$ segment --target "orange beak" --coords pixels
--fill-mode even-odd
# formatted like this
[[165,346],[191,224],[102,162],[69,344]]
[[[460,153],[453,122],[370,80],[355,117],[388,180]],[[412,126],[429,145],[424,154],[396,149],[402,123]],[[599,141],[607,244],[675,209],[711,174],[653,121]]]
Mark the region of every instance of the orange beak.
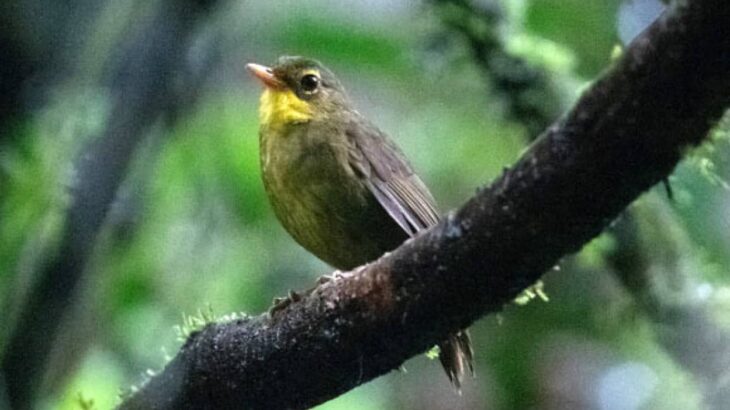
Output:
[[246,65],[246,67],[250,73],[260,80],[266,87],[274,89],[279,89],[284,88],[285,84],[275,76],[273,70],[269,67],[257,64],[250,63]]

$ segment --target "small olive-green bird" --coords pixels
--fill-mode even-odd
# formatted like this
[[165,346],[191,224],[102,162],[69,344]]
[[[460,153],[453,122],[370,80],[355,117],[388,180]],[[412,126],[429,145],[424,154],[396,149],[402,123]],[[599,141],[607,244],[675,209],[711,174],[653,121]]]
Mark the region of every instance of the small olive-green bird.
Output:
[[[343,87],[331,71],[315,60],[298,57],[281,57],[272,68],[252,63],[247,65],[248,70],[264,84],[265,88],[260,101],[260,158],[265,189],[276,215],[284,227],[299,244],[327,263],[340,270],[349,270],[372,261],[397,247],[408,238],[437,223],[439,218],[433,197],[422,181],[414,172],[402,152],[391,139],[354,109]],[[465,330],[452,335],[440,345],[439,357],[449,378],[458,388],[465,370],[473,372],[471,342]]]

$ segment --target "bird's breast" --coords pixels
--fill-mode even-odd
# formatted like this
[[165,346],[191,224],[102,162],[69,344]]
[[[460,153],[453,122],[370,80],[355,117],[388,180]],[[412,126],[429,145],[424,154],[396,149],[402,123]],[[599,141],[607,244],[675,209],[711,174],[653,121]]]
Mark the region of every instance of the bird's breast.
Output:
[[381,213],[363,182],[355,175],[348,162],[347,147],[329,139],[319,138],[304,131],[304,135],[290,132],[286,137],[262,138],[262,174],[266,191],[275,214],[287,231],[303,246],[321,259],[340,269],[346,269],[368,261],[382,252],[381,245],[364,234],[381,218]]

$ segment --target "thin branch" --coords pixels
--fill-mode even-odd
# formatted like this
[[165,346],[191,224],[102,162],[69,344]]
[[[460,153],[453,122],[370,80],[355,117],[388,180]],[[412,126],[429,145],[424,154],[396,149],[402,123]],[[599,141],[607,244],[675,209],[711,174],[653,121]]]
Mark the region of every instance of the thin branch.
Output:
[[442,23],[448,31],[462,38],[467,47],[474,62],[480,70],[484,79],[490,84],[492,93],[504,102],[505,117],[525,126],[528,137],[532,142],[568,105],[565,97],[568,93],[550,80],[549,74],[546,70],[536,67],[508,50],[500,29],[506,20],[505,12],[498,0],[479,2],[468,0],[431,0]]
[[605,228],[632,200],[673,171],[685,147],[699,144],[730,102],[730,38],[724,33],[730,19],[730,5],[724,0],[697,0],[683,4],[661,18],[633,43],[620,62],[582,96],[571,112],[536,141],[512,168],[432,229],[375,262],[340,279],[320,286],[270,319],[267,315],[211,325],[192,335],[167,367],[122,404],[121,409],[226,408],[304,408],[319,404],[398,367],[404,361],[488,313],[497,311],[566,255],[576,251]]
[[10,404],[17,409],[32,408],[35,395],[46,371],[47,362],[52,349],[58,340],[60,325],[72,306],[88,260],[94,248],[95,241],[135,152],[150,126],[171,107],[174,73],[184,60],[191,36],[197,24],[215,0],[167,0],[162,3],[156,18],[140,30],[137,37],[121,55],[122,59],[112,83],[113,105],[106,128],[101,136],[92,142],[78,162],[76,182],[71,190],[73,200],[66,212],[65,225],[57,252],[40,271],[29,296],[18,317],[17,324],[3,354],[0,369],[5,380]]

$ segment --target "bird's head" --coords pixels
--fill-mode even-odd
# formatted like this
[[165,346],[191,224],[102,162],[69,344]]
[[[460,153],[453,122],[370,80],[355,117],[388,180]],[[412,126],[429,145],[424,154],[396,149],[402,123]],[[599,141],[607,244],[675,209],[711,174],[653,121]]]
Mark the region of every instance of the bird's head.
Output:
[[299,57],[284,56],[279,58],[276,64],[271,67],[255,64],[247,64],[247,69],[264,84],[265,89],[261,97],[260,114],[260,119],[262,126],[276,127],[300,123],[306,123],[316,119],[329,118],[347,107],[347,99],[344,89],[331,71],[315,60]]

